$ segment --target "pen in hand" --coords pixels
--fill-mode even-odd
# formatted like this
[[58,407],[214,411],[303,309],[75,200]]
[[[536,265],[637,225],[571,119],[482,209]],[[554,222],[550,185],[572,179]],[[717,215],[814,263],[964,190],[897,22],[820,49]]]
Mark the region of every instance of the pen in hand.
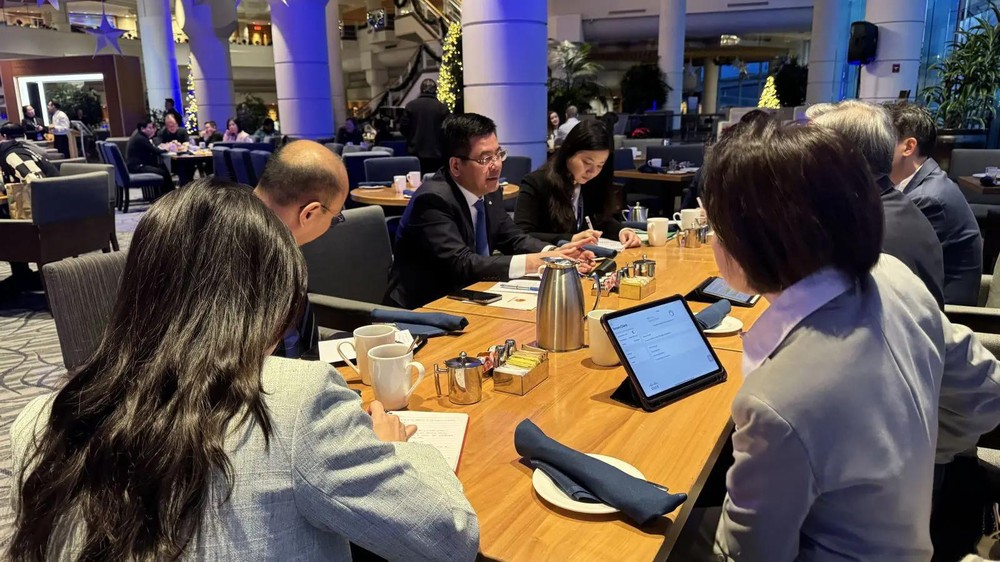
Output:
[[587,225],[589,230],[595,230],[592,222],[589,216],[585,216],[585,221]]

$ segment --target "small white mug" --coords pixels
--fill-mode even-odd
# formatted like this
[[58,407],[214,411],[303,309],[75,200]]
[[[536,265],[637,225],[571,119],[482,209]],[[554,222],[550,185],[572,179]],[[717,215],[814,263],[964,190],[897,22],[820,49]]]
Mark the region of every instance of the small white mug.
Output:
[[637,147],[628,147],[632,150],[633,160],[638,160],[641,156],[640,149]]
[[653,158],[648,161],[648,165],[652,167],[658,168],[662,167],[663,162],[662,158]]
[[355,352],[356,358],[354,363],[345,358],[346,363],[361,376],[362,383],[366,385],[372,385],[370,361],[368,359],[368,351],[378,346],[395,343],[396,328],[389,325],[369,325],[353,330],[354,341],[346,340],[338,344],[336,348],[341,357],[346,356],[341,349],[349,345]]
[[679,212],[674,213],[673,218],[675,221],[679,221],[681,230],[696,229],[700,227],[699,220],[702,213],[701,209],[684,209]]
[[393,186],[395,191],[397,195],[402,195],[406,188],[407,176],[403,175],[394,176],[393,182]]
[[[372,384],[374,391],[375,399],[381,401],[386,410],[397,410],[406,408],[410,397],[424,377],[425,371],[422,364],[413,361],[413,354],[408,345],[394,343],[375,347],[368,352],[372,371]],[[417,377],[416,381],[411,384],[411,370],[416,371]]]
[[648,245],[653,246],[666,246],[668,239],[670,220],[662,217],[654,217],[647,220]]
[[594,363],[601,366],[614,366],[620,363],[618,356],[611,342],[609,337],[601,324],[601,318],[606,314],[615,311],[611,310],[594,310],[587,313],[587,318],[589,334],[589,343],[591,358]]
[[422,182],[421,176],[421,172],[417,171],[412,171],[407,174],[407,178],[413,190],[418,189]]

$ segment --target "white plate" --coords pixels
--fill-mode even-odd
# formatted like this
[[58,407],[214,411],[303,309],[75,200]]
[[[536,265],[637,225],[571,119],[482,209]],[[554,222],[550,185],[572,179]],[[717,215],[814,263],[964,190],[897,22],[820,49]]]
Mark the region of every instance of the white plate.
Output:
[[704,334],[712,336],[719,336],[730,335],[738,333],[743,329],[743,325],[742,321],[731,316],[727,316],[719,325],[714,328],[704,330]]
[[[533,487],[540,497],[555,506],[573,512],[588,514],[611,514],[620,510],[602,503],[590,503],[577,501],[569,497],[557,487],[550,477],[540,470],[536,469],[533,473],[532,478]],[[638,469],[626,462],[616,458],[598,454],[587,454],[592,457],[621,470],[631,476],[645,480],[645,476]]]
[[366,185],[364,186],[358,186],[359,189],[382,189],[390,187],[391,186],[384,186],[380,185],[370,186]]
[[976,178],[981,178],[986,177],[987,174],[985,173],[975,173],[971,175]]

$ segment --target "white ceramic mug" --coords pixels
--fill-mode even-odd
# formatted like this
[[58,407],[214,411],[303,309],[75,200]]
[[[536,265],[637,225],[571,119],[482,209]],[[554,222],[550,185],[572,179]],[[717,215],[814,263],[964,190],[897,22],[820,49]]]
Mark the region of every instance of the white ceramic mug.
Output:
[[407,176],[403,175],[394,176],[393,184],[396,194],[402,195],[406,187]]
[[[375,399],[380,401],[387,410],[397,410],[406,408],[410,397],[424,377],[425,371],[422,364],[412,361],[413,354],[408,345],[394,343],[376,347],[370,350],[368,354],[372,371],[372,384],[374,391]],[[416,381],[411,384],[411,370],[416,371],[417,377]]]
[[367,359],[369,350],[381,345],[395,343],[396,328],[389,325],[370,325],[358,328],[353,333],[354,341],[346,340],[338,344],[336,348],[341,357],[345,356],[342,350],[345,346],[350,346],[355,352],[356,358],[354,363],[345,358],[346,363],[361,376],[362,383],[366,385],[372,385],[370,361]]
[[663,246],[667,244],[668,238],[670,220],[662,217],[649,218],[647,222],[648,244],[651,246]]
[[641,156],[640,149],[637,147],[628,147],[632,150],[633,160],[638,160]]
[[653,158],[648,161],[648,165],[652,167],[658,168],[662,167],[663,162],[662,158]]
[[591,358],[594,363],[601,366],[613,366],[618,365],[620,361],[607,333],[606,333],[601,324],[601,318],[606,314],[615,311],[611,310],[594,310],[587,313],[587,318],[589,334],[589,342]]
[[407,174],[407,178],[410,184],[414,190],[420,187],[421,183],[422,183],[421,172],[417,171],[412,171]]
[[695,229],[700,227],[699,221],[702,213],[701,209],[684,209],[679,212],[673,214],[673,219],[679,222],[681,230]]

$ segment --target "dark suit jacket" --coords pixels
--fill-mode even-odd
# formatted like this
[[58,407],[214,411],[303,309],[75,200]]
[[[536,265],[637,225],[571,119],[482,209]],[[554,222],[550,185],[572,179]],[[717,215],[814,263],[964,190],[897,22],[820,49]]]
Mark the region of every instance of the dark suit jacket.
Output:
[[174,141],[180,143],[189,143],[189,137],[187,131],[182,127],[178,127],[176,133],[171,134],[165,127],[160,129],[153,141],[156,145],[167,143]]
[[895,257],[905,264],[920,278],[942,308],[944,303],[944,269],[941,245],[931,225],[916,206],[904,195],[895,189],[888,177],[884,176],[878,179],[884,214],[884,229],[883,252]]
[[[535,171],[523,177],[520,185],[514,219],[517,226],[532,237],[554,244],[562,240],[570,240],[574,234],[588,228],[584,221],[582,229],[565,230],[552,215],[549,206],[555,186],[547,177],[545,168]],[[601,208],[598,203],[607,200],[607,193],[599,194],[595,197],[585,195],[588,189],[610,189],[610,187],[592,186],[588,184],[581,187],[584,216],[590,216],[596,229],[602,231],[603,237],[617,240],[623,226],[612,214],[601,218],[600,214],[606,210]]]
[[439,158],[443,157],[442,146],[442,123],[449,113],[446,106],[442,103],[432,94],[422,94],[405,106],[405,112],[401,120],[400,129],[407,139],[409,154],[424,158]]
[[478,281],[508,279],[511,256],[542,251],[547,244],[520,232],[504,210],[502,192],[498,190],[485,196],[486,223],[490,249],[504,255],[479,256],[475,251],[475,235],[469,207],[458,186],[443,168],[420,187],[403,214],[397,231],[393,265],[390,274],[386,303],[411,309],[419,307]]
[[144,135],[141,131],[136,130],[129,139],[126,148],[126,157],[128,169],[134,173],[140,166],[146,166],[163,167],[163,163],[160,155],[166,152],[153,144],[152,140]]
[[932,225],[942,246],[944,265],[944,299],[946,304],[975,305],[978,299],[982,269],[982,239],[976,219],[967,201],[956,184],[948,178],[933,159],[928,159],[920,168],[902,192],[917,206]]

